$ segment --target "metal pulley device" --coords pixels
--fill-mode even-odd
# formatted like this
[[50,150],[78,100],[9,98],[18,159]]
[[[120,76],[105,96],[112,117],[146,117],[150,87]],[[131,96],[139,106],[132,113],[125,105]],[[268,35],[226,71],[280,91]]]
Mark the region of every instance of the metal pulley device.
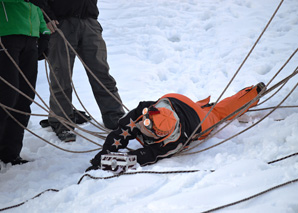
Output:
[[135,155],[129,155],[126,153],[110,152],[112,153],[102,155],[101,158],[101,169],[104,170],[108,170],[117,173],[123,172],[128,170],[129,169],[134,169],[136,168],[137,160],[137,156]]

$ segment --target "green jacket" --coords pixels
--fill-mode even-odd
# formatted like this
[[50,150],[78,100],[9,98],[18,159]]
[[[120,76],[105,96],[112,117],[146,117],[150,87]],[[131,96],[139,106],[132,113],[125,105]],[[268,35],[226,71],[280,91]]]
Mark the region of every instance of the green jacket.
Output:
[[39,37],[40,33],[43,34],[50,34],[50,32],[46,25],[42,12],[40,8],[30,3],[28,3],[23,0],[0,0],[0,36],[13,35],[23,35],[35,37]]

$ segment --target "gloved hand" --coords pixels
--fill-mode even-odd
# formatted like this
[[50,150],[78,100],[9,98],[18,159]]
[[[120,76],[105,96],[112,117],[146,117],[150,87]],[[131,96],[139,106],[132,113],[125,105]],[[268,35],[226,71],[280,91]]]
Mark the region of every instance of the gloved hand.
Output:
[[91,162],[92,166],[88,167],[85,172],[87,172],[91,170],[97,170],[101,168],[101,159],[102,151],[100,151],[91,161],[90,159],[90,164]]
[[50,35],[45,34],[41,34],[39,39],[38,40],[38,60],[43,60],[44,58],[43,52],[46,56],[48,53],[48,46]]
[[93,166],[93,165],[89,167],[84,171],[87,172],[92,170],[96,170],[100,169],[100,166]]
[[41,8],[45,8],[47,4],[47,1],[45,0],[24,0],[25,2],[29,2],[35,5],[36,6],[40,7]]

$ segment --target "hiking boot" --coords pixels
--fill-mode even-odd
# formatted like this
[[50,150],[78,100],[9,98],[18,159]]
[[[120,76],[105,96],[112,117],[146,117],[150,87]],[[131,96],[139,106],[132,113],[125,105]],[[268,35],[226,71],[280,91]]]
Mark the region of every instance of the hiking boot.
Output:
[[57,133],[58,138],[62,141],[67,142],[74,142],[76,139],[76,135],[69,131],[63,131],[59,133]]
[[[91,116],[87,115],[86,112],[78,110],[79,111],[74,110],[73,112],[73,116],[71,116],[74,123],[79,124],[81,124],[86,123],[86,122],[91,120]],[[43,119],[45,120],[41,120],[40,123],[39,123],[42,128],[45,128],[50,126],[49,120],[47,119]],[[79,114],[80,112],[82,115],[82,116]]]
[[105,127],[111,130],[113,130],[117,129],[119,125],[118,122],[121,117],[123,117],[124,113],[120,112],[116,112],[118,113],[111,113],[103,115],[102,116],[103,122]]
[[[265,92],[266,88],[265,84],[263,82],[258,83],[255,87],[257,87],[256,91],[257,90],[258,94],[264,89]],[[265,89],[264,88],[265,88]]]
[[0,159],[4,162],[2,163],[8,164],[6,163],[11,163],[13,165],[19,165],[24,164],[30,162],[28,161],[23,159],[19,156],[15,158],[16,159],[10,160]]
[[[74,110],[73,115],[74,113],[74,122],[77,124],[82,124],[84,123],[91,120],[91,117],[90,116],[85,113],[87,112],[81,111],[77,110],[79,111]],[[80,112],[82,115],[82,116],[79,114]],[[87,118],[87,121],[86,120]]]
[[12,161],[11,162],[12,165],[19,165],[24,164],[30,162],[26,160],[25,160],[20,157],[18,157]]

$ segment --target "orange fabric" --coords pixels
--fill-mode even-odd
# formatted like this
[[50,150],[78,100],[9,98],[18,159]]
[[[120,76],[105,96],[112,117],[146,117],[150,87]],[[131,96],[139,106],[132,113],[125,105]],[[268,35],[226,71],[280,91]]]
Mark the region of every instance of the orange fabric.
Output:
[[[183,95],[175,93],[169,93],[171,94],[167,94],[161,97],[161,99],[164,98],[175,98],[183,102],[195,110],[201,120],[205,117],[206,113],[200,106],[201,105],[197,104],[187,97]],[[201,128],[202,126],[202,131],[206,130],[207,128],[211,126],[213,122],[217,123],[213,120],[213,116],[208,116],[206,120],[202,123]]]
[[209,103],[210,101],[210,96],[208,96],[208,97],[202,100],[196,102],[197,105],[201,107]]
[[[226,98],[218,103],[211,112],[205,120],[201,125],[202,131],[204,131],[221,120],[241,107],[250,101],[258,95],[257,90],[251,86],[240,91],[234,95],[230,97]],[[210,97],[207,98],[201,101],[196,102],[196,103],[187,97],[183,95],[174,93],[170,93],[163,96],[160,98],[175,98],[185,103],[195,110],[199,117],[202,122],[206,115],[209,111],[211,107],[200,108],[206,104],[206,100],[210,101]],[[211,131],[210,131],[205,134],[198,139],[202,139],[206,137]],[[251,107],[256,105],[259,102],[257,101],[251,105],[244,113]],[[229,120],[233,119],[236,115],[229,119]]]
[[[220,120],[232,113],[250,101],[255,98],[258,94],[257,90],[252,86],[244,89],[240,91],[234,95],[230,97],[228,97],[219,102],[213,110],[216,115]],[[241,114],[243,114],[249,110],[249,108],[253,107],[253,106],[257,105],[258,101],[257,101],[253,103]],[[228,119],[230,120],[237,116],[237,114]]]
[[173,111],[163,107],[159,108],[158,109],[160,113],[151,115],[149,117],[152,121],[154,130],[157,135],[162,137],[167,135],[174,130],[177,121],[176,118],[174,116]]

